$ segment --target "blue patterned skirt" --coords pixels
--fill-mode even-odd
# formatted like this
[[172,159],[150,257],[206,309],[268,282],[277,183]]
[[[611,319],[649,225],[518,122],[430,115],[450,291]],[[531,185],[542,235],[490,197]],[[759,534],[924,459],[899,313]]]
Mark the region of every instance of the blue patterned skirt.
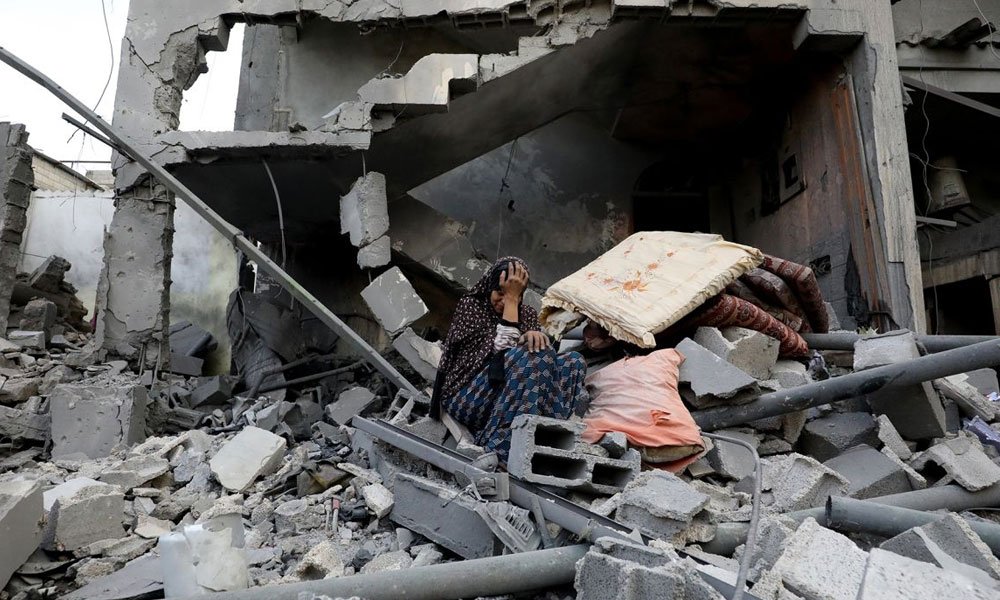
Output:
[[510,446],[511,422],[520,414],[531,414],[566,419],[572,414],[579,399],[585,394],[584,381],[586,373],[586,364],[580,354],[573,352],[560,355],[551,349],[532,353],[520,346],[505,351],[504,383],[490,384],[489,364],[452,398],[442,400],[442,407],[453,417],[474,432],[476,444],[496,453],[505,465]]

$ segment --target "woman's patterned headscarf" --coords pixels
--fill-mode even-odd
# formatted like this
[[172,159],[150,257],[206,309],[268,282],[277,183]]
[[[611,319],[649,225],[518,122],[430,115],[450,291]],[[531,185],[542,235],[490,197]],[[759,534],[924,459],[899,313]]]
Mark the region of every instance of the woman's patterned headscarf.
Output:
[[[432,402],[432,417],[439,414],[440,401],[454,396],[484,368],[494,353],[493,346],[497,328],[502,316],[495,311],[490,301],[491,292],[498,288],[499,274],[506,269],[510,262],[516,262],[528,269],[523,260],[516,257],[505,257],[498,260],[470,291],[459,299],[445,342]],[[519,307],[518,327],[522,333],[532,330],[540,330],[536,311],[522,303]]]

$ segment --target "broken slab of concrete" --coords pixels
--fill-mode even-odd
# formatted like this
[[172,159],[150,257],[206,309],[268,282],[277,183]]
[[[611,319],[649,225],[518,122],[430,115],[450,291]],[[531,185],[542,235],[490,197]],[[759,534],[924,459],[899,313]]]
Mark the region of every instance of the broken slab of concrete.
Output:
[[1000,561],[993,554],[991,550],[969,526],[966,520],[950,512],[940,519],[919,527],[908,530],[880,544],[879,548],[919,561],[936,565],[944,569],[955,570],[952,560],[980,570],[989,577],[1000,580]]
[[862,583],[868,556],[847,537],[818,525],[814,519],[808,517],[785,542],[783,552],[774,565],[772,572],[778,575],[787,589],[801,598],[835,600],[854,600]]
[[997,414],[997,409],[994,403],[987,398],[973,385],[968,380],[968,376],[964,374],[957,374],[933,381],[933,386],[942,393],[944,397],[956,403],[959,407],[962,413],[969,417],[978,416],[988,422],[993,421]]
[[[720,475],[738,481],[754,473],[755,463],[753,455],[743,446],[719,439],[713,439],[714,446],[705,456],[713,469]],[[737,430],[720,430],[715,433],[740,440],[746,442],[756,449],[759,445],[759,438],[753,434]]]
[[864,572],[863,581],[855,600],[897,600],[901,598],[908,600],[940,600],[944,598],[960,598],[964,600],[985,600],[997,598],[997,590],[992,586],[984,585],[955,572],[944,569],[881,549],[876,548],[871,550]]
[[287,443],[284,438],[256,427],[246,427],[230,441],[226,443],[210,461],[211,472],[225,489],[233,491],[242,491],[251,485],[257,478],[275,471],[281,463]]
[[128,446],[145,440],[145,419],[148,400],[146,389],[140,385],[116,387],[81,384],[62,384],[55,387],[49,398],[52,421],[52,456],[57,457],[81,452],[92,459],[108,456],[116,446]]
[[8,331],[6,338],[10,341],[16,344],[23,349],[28,350],[46,350],[46,336],[43,331],[23,330]]
[[762,459],[764,472],[764,489],[770,489],[774,497],[774,508],[780,512],[788,512],[822,506],[830,495],[844,495],[849,487],[849,481],[841,475],[810,457],[795,453],[771,459]]
[[769,379],[777,382],[783,388],[789,388],[807,384],[813,382],[806,367],[803,363],[793,360],[778,360],[770,372]]
[[391,511],[394,505],[394,498],[392,493],[386,487],[379,483],[373,483],[363,487],[361,491],[366,505],[375,514],[376,518],[380,519],[388,515]]
[[162,457],[147,455],[142,455],[129,458],[124,461],[113,466],[101,474],[99,480],[105,483],[116,485],[127,491],[139,486],[164,474],[170,469],[169,461]]
[[825,461],[841,454],[850,448],[862,444],[877,446],[878,442],[875,419],[870,414],[861,412],[834,413],[807,423],[801,435],[800,441],[804,452],[821,461]]
[[45,299],[36,298],[31,300],[23,307],[20,325],[20,330],[33,331],[40,331],[44,333],[46,344],[52,339],[52,328],[55,324],[57,315],[57,307],[55,303]]
[[[918,385],[884,390],[866,397],[874,413],[887,415],[903,438],[916,440],[943,436],[947,430],[944,406],[930,382],[924,382]],[[913,334],[906,329],[858,339],[854,347],[854,370],[858,371],[912,360],[921,357]]]
[[73,551],[97,541],[124,537],[124,495],[122,489],[117,486],[99,482],[75,482],[71,480],[47,492],[46,503],[51,502],[42,543],[43,548],[55,551]]
[[864,499],[911,491],[913,487],[906,471],[901,464],[894,461],[884,454],[867,445],[862,444],[854,447],[839,455],[824,462],[823,465],[837,472],[850,482],[846,494],[852,498]]
[[879,415],[876,420],[877,426],[877,436],[881,442],[902,460],[909,460],[912,455],[912,451],[900,435],[893,425],[890,419],[885,415]]
[[988,396],[992,393],[1000,392],[1000,384],[998,384],[997,372],[991,368],[985,368],[967,372],[964,374],[968,383],[976,388],[979,393]]
[[0,121],[0,338],[7,332],[12,294],[21,256],[22,237],[27,224],[27,213],[34,183],[32,164],[33,151],[28,145],[28,133],[23,125]]
[[624,524],[639,529],[644,535],[668,540],[688,527],[695,515],[708,505],[711,499],[671,473],[663,471],[647,471],[640,474],[627,485],[621,494],[616,513],[616,520]]
[[429,312],[427,307],[398,267],[393,267],[380,275],[362,291],[361,295],[376,318],[385,330],[394,335]]
[[720,330],[712,327],[699,327],[695,334],[694,341],[756,379],[765,380],[769,378],[770,372],[777,362],[780,346],[778,340],[753,330],[737,327],[728,327]]
[[434,382],[437,374],[437,370],[442,354],[442,348],[440,344],[429,342],[417,335],[411,328],[407,327],[392,343],[394,349],[428,382]]
[[42,539],[42,525],[44,517],[41,486],[37,481],[16,480],[0,483],[0,548],[0,589],[6,586],[12,575],[35,551]]
[[393,489],[396,501],[390,514],[391,520],[467,559],[490,557],[499,553],[503,545],[476,510],[477,502],[461,492],[436,481],[403,473],[395,475]]
[[336,402],[328,405],[325,410],[328,418],[339,426],[348,425],[352,418],[362,413],[377,401],[377,396],[365,387],[356,386],[341,393]]
[[50,428],[51,416],[47,414],[12,408],[0,405],[0,436],[15,440],[40,442],[44,443],[48,441],[50,434]]
[[385,235],[389,228],[385,178],[383,174],[372,171],[356,180],[347,194],[340,199],[341,234],[348,234],[352,245],[359,248],[369,245]]
[[963,432],[954,438],[942,441],[914,457],[910,463],[913,468],[919,471],[924,469],[928,463],[934,463],[945,471],[947,475],[934,486],[954,481],[969,491],[979,491],[1000,482],[1000,468],[984,453],[981,443],[974,437]]
[[675,347],[685,358],[679,369],[679,383],[690,385],[694,397],[689,399],[696,408],[705,408],[729,401],[734,401],[738,395],[745,395],[748,402],[759,389],[756,380],[745,372],[729,363],[721,357],[689,338],[686,338]]
[[388,265],[391,259],[391,241],[388,235],[383,235],[374,241],[360,248],[357,254],[357,263],[360,268],[365,269],[375,268]]
[[220,375],[216,375],[206,379],[196,388],[191,393],[191,409],[204,405],[222,404],[227,403],[232,399],[233,393],[233,382],[228,376]]

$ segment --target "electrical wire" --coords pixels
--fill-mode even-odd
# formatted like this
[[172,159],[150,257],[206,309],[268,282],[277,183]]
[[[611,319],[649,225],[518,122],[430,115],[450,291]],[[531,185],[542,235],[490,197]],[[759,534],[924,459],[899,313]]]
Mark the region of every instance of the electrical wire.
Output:
[[[102,13],[108,44],[110,61],[111,63],[106,81],[103,87],[98,99],[93,108],[94,112],[96,112],[108,89],[115,68],[114,45],[111,37],[107,14],[107,8],[105,0],[101,0]],[[66,142],[69,143],[80,129],[75,129]]]
[[520,138],[515,138],[511,144],[511,148],[506,167],[505,172],[501,179],[498,194],[497,204],[498,206],[498,223],[497,221],[498,235],[496,259],[499,261],[502,243],[503,219],[503,209],[502,198],[504,190],[510,187],[507,180],[509,175],[518,140]]
[[282,261],[281,266],[283,271],[286,267],[286,250],[285,227],[283,217],[283,210],[279,192],[275,180],[267,162],[262,158],[262,163],[270,181],[275,197],[277,207],[281,240]]
[[[989,20],[986,16],[979,3],[978,0],[972,0],[983,21],[990,31],[991,37],[998,29]],[[1000,56],[994,46],[992,39],[987,39],[987,46],[994,57],[1000,60]]]
[[762,466],[758,452],[752,445],[745,441],[727,436],[712,433],[702,432],[701,435],[714,440],[730,443],[743,447],[750,453],[754,462],[754,483],[751,513],[747,538],[741,558],[734,593],[730,600],[741,600],[744,596],[752,552],[756,546],[759,525],[762,481]]

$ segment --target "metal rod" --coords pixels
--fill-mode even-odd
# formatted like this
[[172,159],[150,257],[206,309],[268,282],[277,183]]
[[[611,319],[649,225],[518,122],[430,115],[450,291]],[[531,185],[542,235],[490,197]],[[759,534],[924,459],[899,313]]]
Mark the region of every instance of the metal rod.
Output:
[[65,113],[62,113],[62,119],[66,121],[80,130],[113,149],[126,156],[129,156],[121,148],[109,139],[93,130],[85,124],[71,116]]
[[508,595],[541,590],[571,583],[575,578],[576,564],[588,552],[589,544],[577,545],[413,568],[354,576],[272,585],[236,591],[186,597],[177,600],[297,600],[300,593],[338,598],[360,597],[369,600],[439,600]]
[[[510,502],[531,511],[533,500],[538,501],[545,519],[552,522],[584,539],[592,541],[605,536],[628,538],[631,529],[609,518],[596,514],[557,495],[511,476],[510,481]],[[384,422],[355,417],[349,424],[448,473],[463,472],[475,481],[486,473],[472,465],[470,459],[458,453],[427,441],[411,433]],[[699,568],[699,575],[707,583],[728,598],[732,598],[736,588]],[[745,594],[744,599],[759,600],[752,594]],[[640,535],[645,544],[650,538]],[[677,552],[683,556],[688,556],[682,551]]]
[[[935,353],[993,340],[1000,341],[1000,337],[983,335],[916,335],[915,340],[926,348],[929,353]],[[853,351],[855,342],[862,338],[858,333],[846,332],[818,333],[805,333],[801,334],[811,349],[826,350]]]
[[131,157],[221,234],[255,262],[259,268],[266,272],[322,322],[346,341],[380,372],[397,386],[414,394],[419,394],[418,390],[383,357],[360,336],[265,254],[238,229],[224,219],[175,177],[136,148],[111,125],[52,80],[4,48],[0,46],[0,60],[48,90],[123,149],[123,153]]
[[362,365],[363,361],[358,361],[350,365],[306,376],[296,379],[273,384],[266,386],[261,386],[257,393],[264,393],[290,387],[296,385],[307,383],[321,379],[357,368]]
[[718,407],[695,412],[691,415],[700,428],[710,431],[789,413],[873,393],[884,389],[916,384],[935,379],[980,368],[1000,365],[1000,340],[992,340],[916,358],[912,360],[857,372],[789,389],[762,395],[757,400],[743,405]]
[[[826,508],[826,527],[844,532],[875,534],[886,538],[895,536],[915,527],[921,526],[943,518],[946,514],[928,512],[898,507],[845,497],[829,497]],[[1000,555],[1000,525],[990,522],[966,519],[970,527],[996,555]]]
[[285,364],[267,369],[258,380],[256,384],[249,391],[248,397],[255,398],[261,385],[267,378],[277,374],[283,373],[290,369],[306,364],[317,361],[334,359],[338,356],[334,354],[328,354],[326,355],[310,355]]

